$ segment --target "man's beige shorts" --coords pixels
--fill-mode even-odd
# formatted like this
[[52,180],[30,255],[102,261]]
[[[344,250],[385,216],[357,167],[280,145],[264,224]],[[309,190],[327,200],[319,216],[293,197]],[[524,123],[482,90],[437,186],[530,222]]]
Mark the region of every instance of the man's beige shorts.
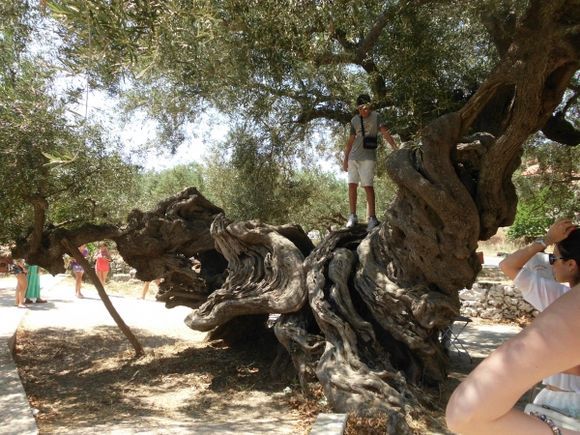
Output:
[[357,184],[360,182],[363,187],[373,186],[373,182],[375,171],[376,161],[372,160],[348,160],[348,184]]

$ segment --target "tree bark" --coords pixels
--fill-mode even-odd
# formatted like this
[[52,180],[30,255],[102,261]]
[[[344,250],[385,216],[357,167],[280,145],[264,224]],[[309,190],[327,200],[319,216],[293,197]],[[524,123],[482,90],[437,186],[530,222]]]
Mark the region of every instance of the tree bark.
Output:
[[[563,14],[572,13],[572,2],[532,2],[528,13],[514,28],[514,36],[501,61],[486,81],[460,111],[442,116],[423,129],[421,145],[406,147],[389,155],[387,171],[399,188],[395,201],[391,204],[380,228],[365,236],[355,233],[361,229],[333,233],[305,261],[310,305],[326,345],[315,371],[333,408],[339,411],[393,410],[406,414],[404,404],[413,402],[412,383],[436,383],[446,376],[446,357],[438,338],[439,331],[446,327],[459,312],[458,290],[472,285],[481,266],[476,255],[477,242],[493,236],[499,226],[512,224],[517,202],[511,176],[517,167],[525,140],[545,124],[561,100],[566,86],[579,66],[578,45],[574,46],[561,21]],[[309,332],[303,328],[292,333],[296,343]]]
[[299,227],[291,226],[275,227],[255,221],[232,223],[222,214],[217,216],[211,227],[211,234],[215,241],[217,250],[228,260],[227,277],[222,287],[211,294],[205,303],[191,313],[186,320],[186,324],[195,330],[208,331],[226,322],[235,317],[243,315],[293,312],[299,310],[306,300],[306,291],[302,265],[304,258],[301,248],[307,251],[312,249],[312,244],[304,233]]
[[282,314],[275,323],[273,327],[275,335],[286,352],[279,351],[271,369],[272,375],[281,379],[286,359],[285,361],[284,353],[290,357],[296,371],[302,389],[306,396],[310,394],[309,382],[315,379],[315,371],[317,363],[324,349],[325,342],[322,334],[315,321],[309,304],[305,304],[300,311],[294,313]]

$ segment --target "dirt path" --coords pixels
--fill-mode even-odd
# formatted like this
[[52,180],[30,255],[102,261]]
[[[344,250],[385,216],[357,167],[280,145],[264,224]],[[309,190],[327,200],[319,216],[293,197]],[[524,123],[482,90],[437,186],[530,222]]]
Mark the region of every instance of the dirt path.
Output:
[[[42,290],[42,297],[50,301],[46,304],[31,304],[18,332],[16,361],[31,404],[38,410],[37,421],[41,433],[122,433],[271,434],[289,434],[304,433],[298,413],[289,406],[283,385],[272,384],[267,374],[273,355],[261,354],[255,350],[235,350],[203,341],[205,334],[193,331],[184,325],[183,319],[190,310],[181,306],[168,311],[161,303],[140,300],[133,297],[111,297],[115,306],[148,351],[146,357],[136,360],[132,356],[132,349],[116,327],[96,294],[88,284],[84,291],[85,299],[75,299],[72,279],[65,278]],[[133,294],[138,294],[141,287],[137,285]]]

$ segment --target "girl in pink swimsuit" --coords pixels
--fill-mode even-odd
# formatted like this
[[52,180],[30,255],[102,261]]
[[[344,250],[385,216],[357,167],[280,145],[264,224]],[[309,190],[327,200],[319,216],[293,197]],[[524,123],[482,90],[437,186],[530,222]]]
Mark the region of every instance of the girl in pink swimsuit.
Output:
[[99,250],[95,257],[95,270],[97,275],[103,286],[104,286],[108,274],[110,270],[111,257],[107,247],[106,243],[102,242],[99,246]]

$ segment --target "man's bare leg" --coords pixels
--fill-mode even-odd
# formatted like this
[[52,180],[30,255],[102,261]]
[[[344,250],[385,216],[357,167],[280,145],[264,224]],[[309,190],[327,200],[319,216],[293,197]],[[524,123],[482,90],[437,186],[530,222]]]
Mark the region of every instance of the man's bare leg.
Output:
[[376,217],[375,204],[375,196],[374,187],[372,186],[364,186],[367,202],[367,219],[371,217]]
[[357,192],[358,184],[354,183],[349,183],[348,185],[349,191],[348,193],[349,199],[350,214],[356,214],[357,202]]

